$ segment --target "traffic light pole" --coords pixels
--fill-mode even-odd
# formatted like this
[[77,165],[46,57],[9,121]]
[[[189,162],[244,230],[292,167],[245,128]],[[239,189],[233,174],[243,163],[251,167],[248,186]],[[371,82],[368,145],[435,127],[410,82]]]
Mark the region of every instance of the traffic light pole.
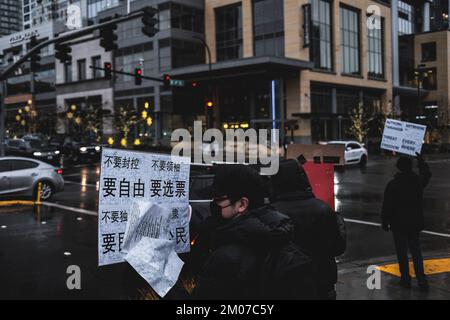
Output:
[[4,156],[5,152],[4,147],[6,106],[4,102],[6,93],[6,79],[12,74],[33,55],[38,53],[44,48],[52,44],[63,43],[90,34],[95,31],[103,28],[123,22],[136,19],[144,16],[144,11],[140,10],[127,15],[110,20],[106,22],[75,31],[44,41],[40,43],[25,54],[17,61],[0,74],[0,84],[2,91],[2,96],[0,100],[0,156]]
[[[133,77],[137,76],[133,73],[129,73],[112,69],[108,70],[108,71],[114,74],[118,74],[127,75]],[[154,77],[150,77],[142,75],[141,74],[140,78],[148,80],[151,80],[160,82],[164,82],[164,80],[159,78]],[[107,71],[107,69],[99,67],[91,66],[90,67],[91,69],[98,70]]]
[[6,108],[2,108],[5,104],[5,97],[7,93],[7,89],[6,80],[0,80],[0,96],[1,94],[0,101],[0,157],[6,156],[5,155],[5,147],[4,143],[5,139],[4,140],[5,134],[5,126]]
[[[193,36],[193,38],[201,42],[206,49],[208,54],[209,74],[208,96],[211,99],[213,99],[213,95],[212,76],[212,57],[210,48],[206,41],[201,37],[197,36]],[[205,111],[206,123],[207,128],[213,128],[214,126],[213,122],[213,118],[208,107],[205,107]]]

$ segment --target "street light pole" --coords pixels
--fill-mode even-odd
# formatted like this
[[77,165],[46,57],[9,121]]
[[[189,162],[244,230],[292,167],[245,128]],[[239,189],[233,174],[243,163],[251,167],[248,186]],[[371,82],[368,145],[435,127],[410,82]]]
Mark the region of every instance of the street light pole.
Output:
[[5,137],[5,125],[6,111],[5,104],[5,97],[7,93],[6,80],[0,80],[0,133],[0,157],[4,157],[5,155],[5,143],[4,145]]
[[417,82],[417,92],[418,96],[417,101],[417,109],[416,113],[418,114],[421,110],[422,108],[421,89],[421,83],[423,80],[423,72],[425,69],[426,65],[424,64],[419,64],[416,70]]
[[[211,51],[209,46],[206,41],[202,37],[198,36],[193,36],[193,38],[200,41],[206,49],[207,51],[208,56],[209,72],[208,96],[212,99],[213,99],[212,94],[212,62]],[[205,109],[205,113],[207,120],[207,128],[212,127],[212,123],[211,125],[212,120],[209,115],[209,111],[206,106]]]

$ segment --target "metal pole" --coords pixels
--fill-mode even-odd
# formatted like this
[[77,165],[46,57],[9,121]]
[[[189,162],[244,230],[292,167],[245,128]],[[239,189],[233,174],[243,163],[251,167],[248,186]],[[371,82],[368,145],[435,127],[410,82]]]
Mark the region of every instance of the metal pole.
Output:
[[[198,36],[193,36],[193,38],[199,40],[203,45],[206,48],[208,56],[209,71],[209,75],[208,94],[209,98],[213,99],[212,92],[212,62],[211,51],[209,46],[206,41],[202,37]],[[207,124],[207,128],[212,127],[212,119],[210,119],[210,115],[206,106],[205,107],[205,113]]]
[[4,157],[5,155],[5,147],[4,143],[5,139],[5,124],[6,112],[5,97],[7,93],[6,86],[6,80],[0,80],[0,96],[1,94],[0,101],[0,157]]
[[[34,128],[32,128],[32,125],[33,124],[33,127],[35,126],[35,120],[32,115],[33,113],[33,109],[35,112],[35,75],[34,71],[30,70],[30,88],[31,100],[30,111],[28,115],[29,119],[28,120],[28,134],[33,133],[34,133],[35,128]],[[31,119],[33,119],[33,123],[32,123],[32,122]]]
[[21,57],[21,58],[4,71],[0,73],[0,83],[3,91],[0,103],[0,156],[4,156],[4,145],[3,147],[5,130],[5,117],[6,109],[4,101],[6,93],[6,80],[17,68],[28,60],[32,56],[51,44],[57,43],[61,43],[72,40],[91,33],[96,30],[103,28],[107,26],[131,20],[142,17],[145,13],[142,11],[137,11],[126,16],[117,18],[104,23],[71,32],[61,36],[50,39],[39,44]]
[[33,48],[12,65],[5,70],[4,72],[0,73],[0,80],[5,79],[11,74],[31,56],[37,53],[50,44],[66,42],[80,37],[86,35],[90,34],[94,31],[112,25],[127,21],[142,17],[145,13],[142,11],[138,11],[126,16],[117,18],[109,21],[82,29],[67,33],[61,36],[56,37],[43,42]]

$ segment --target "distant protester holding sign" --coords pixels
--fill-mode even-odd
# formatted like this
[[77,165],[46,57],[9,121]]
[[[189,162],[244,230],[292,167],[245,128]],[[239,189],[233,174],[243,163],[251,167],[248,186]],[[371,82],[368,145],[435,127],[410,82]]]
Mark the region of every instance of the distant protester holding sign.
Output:
[[397,162],[397,167],[400,172],[396,174],[393,180],[389,182],[385,190],[382,212],[382,226],[385,231],[393,231],[395,245],[401,274],[401,280],[400,285],[409,289],[411,280],[409,273],[408,247],[413,258],[415,271],[420,289],[424,290],[428,290],[428,284],[424,272],[423,260],[420,247],[419,235],[420,231],[424,229],[423,196],[424,189],[428,184],[431,177],[431,173],[427,164],[421,156],[417,153],[419,175],[413,172],[413,162],[411,158],[402,155]]

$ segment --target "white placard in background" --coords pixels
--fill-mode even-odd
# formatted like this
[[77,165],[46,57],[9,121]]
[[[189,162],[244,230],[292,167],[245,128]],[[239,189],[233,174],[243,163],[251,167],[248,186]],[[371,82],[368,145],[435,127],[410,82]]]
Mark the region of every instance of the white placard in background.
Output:
[[422,125],[391,119],[387,119],[385,125],[381,146],[382,149],[393,151],[413,156],[416,156],[416,153],[421,153],[423,142],[427,127]]

